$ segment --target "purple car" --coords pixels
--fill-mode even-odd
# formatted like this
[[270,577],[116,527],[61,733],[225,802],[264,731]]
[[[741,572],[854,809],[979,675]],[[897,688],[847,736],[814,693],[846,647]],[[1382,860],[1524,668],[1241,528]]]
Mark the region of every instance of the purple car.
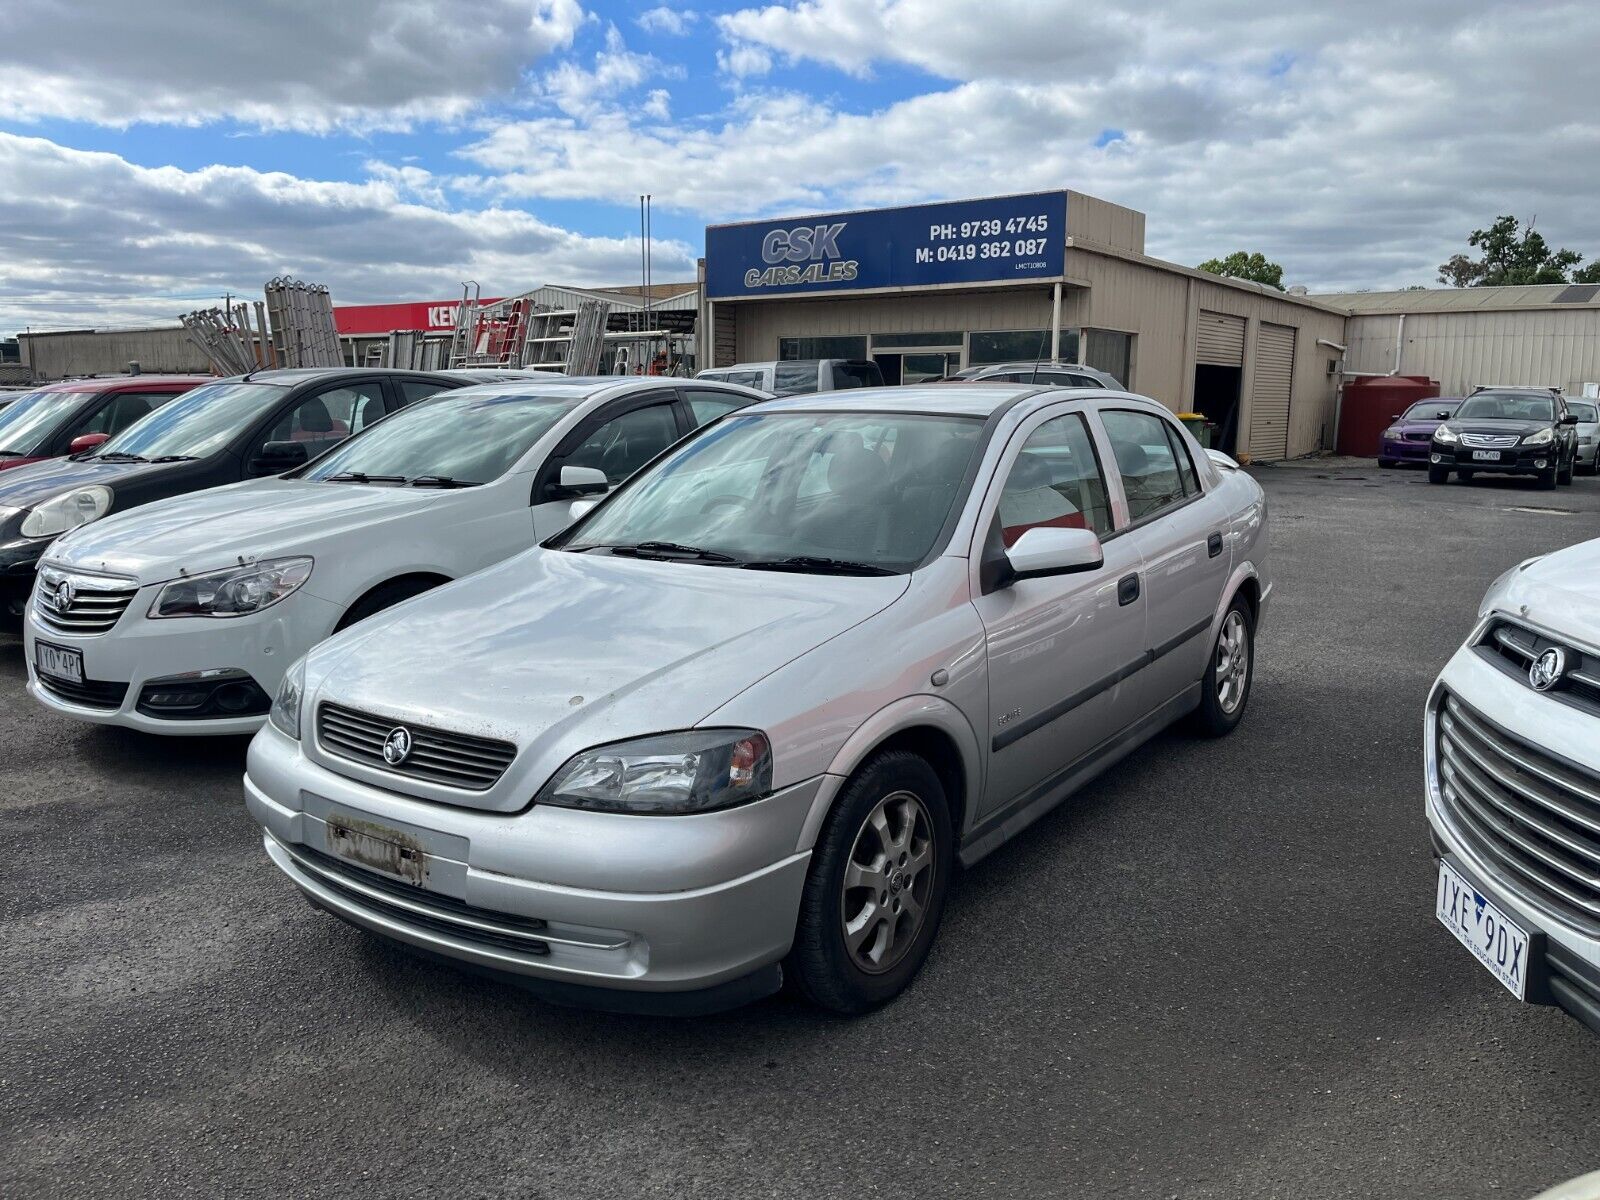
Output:
[[1381,434],[1378,462],[1380,467],[1391,468],[1403,464],[1428,465],[1433,431],[1445,420],[1452,416],[1462,399],[1458,397],[1439,397],[1416,402],[1394,419],[1394,423]]

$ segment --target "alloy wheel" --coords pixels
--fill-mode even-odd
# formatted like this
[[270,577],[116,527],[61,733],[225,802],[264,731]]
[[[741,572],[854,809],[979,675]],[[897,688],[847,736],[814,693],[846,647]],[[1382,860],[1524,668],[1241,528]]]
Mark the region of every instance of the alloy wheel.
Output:
[[844,943],[854,965],[870,975],[892,970],[913,946],[924,925],[935,882],[934,827],[924,801],[911,791],[900,790],[887,795],[875,806],[858,831],[844,875],[840,912]]
[[1249,672],[1249,643],[1247,626],[1241,613],[1234,609],[1228,613],[1219,637],[1216,650],[1215,676],[1218,702],[1224,713],[1231,714],[1237,710],[1244,697]]

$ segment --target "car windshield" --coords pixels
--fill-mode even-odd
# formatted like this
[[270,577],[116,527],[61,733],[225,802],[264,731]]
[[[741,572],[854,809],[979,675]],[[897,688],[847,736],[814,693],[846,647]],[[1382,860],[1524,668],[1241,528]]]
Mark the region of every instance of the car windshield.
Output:
[[0,457],[33,455],[44,447],[64,419],[76,411],[84,402],[89,393],[81,391],[40,391],[27,394],[0,410]]
[[1435,399],[1416,403],[1406,410],[1402,419],[1408,421],[1438,420],[1441,413],[1449,414],[1454,412],[1458,405],[1458,401],[1446,401]]
[[1567,407],[1571,415],[1575,416],[1580,423],[1593,423],[1600,420],[1600,412],[1595,404],[1577,401],[1568,401]]
[[1465,400],[1455,414],[1458,419],[1515,420],[1551,421],[1554,413],[1554,396],[1548,393],[1516,392],[1481,392]]
[[588,393],[578,389],[545,392],[510,390],[503,383],[446,393],[407,408],[341,444],[297,475],[312,480],[377,480],[392,483],[441,478],[460,483],[487,483],[503,474]]
[[205,457],[217,451],[285,397],[286,389],[280,385],[223,381],[198,387],[138,421],[99,447],[95,457],[133,456],[150,459],[169,457]]
[[915,567],[932,548],[961,491],[961,482],[981,437],[982,422],[976,418],[878,413],[771,413],[730,416],[656,463],[555,543],[569,550],[598,550],[767,569],[866,574],[903,573]]

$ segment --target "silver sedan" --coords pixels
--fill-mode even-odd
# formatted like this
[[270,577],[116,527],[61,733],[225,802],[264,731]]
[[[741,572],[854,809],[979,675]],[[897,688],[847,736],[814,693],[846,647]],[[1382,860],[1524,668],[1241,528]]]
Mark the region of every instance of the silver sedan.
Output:
[[372,933],[517,982],[554,1000],[624,1010],[708,1012],[773,992],[787,972],[816,1004],[851,1014],[885,1003],[908,985],[930,952],[957,863],[972,865],[1177,719],[1215,736],[1235,728],[1249,701],[1256,634],[1270,598],[1262,490],[1228,458],[1201,450],[1161,404],[1117,391],[951,384],[835,392],[761,403],[718,421],[669,451],[545,546],[394,608],[319,646],[291,670],[249,755],[245,793],[272,860],[316,906]]

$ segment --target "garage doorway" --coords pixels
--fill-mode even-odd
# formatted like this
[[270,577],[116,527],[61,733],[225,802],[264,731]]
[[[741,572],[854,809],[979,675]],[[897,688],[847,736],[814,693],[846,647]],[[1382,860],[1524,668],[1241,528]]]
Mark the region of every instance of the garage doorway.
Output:
[[1242,377],[1242,367],[1201,364],[1195,368],[1193,411],[1201,414],[1214,424],[1213,445],[1227,453],[1234,453],[1238,440],[1238,419]]

